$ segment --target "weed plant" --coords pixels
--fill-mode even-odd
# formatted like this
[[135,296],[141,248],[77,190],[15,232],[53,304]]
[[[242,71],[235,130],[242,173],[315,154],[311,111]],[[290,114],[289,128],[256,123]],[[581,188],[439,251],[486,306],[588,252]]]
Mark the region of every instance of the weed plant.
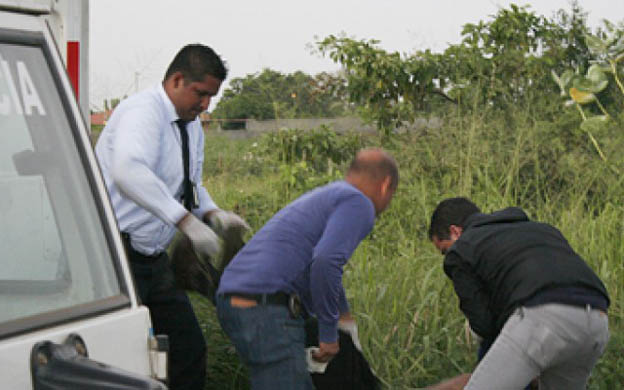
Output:
[[[570,129],[576,129],[565,116],[557,122],[539,122],[526,109],[499,115],[448,113],[441,128],[396,135],[381,145],[392,153],[400,164],[401,182],[391,206],[378,220],[374,231],[359,247],[345,269],[344,281],[352,311],[358,321],[363,348],[374,370],[389,389],[419,388],[475,368],[477,346],[468,331],[451,284],[442,271],[442,258],[428,240],[426,230],[432,210],[442,198],[459,195],[470,197],[487,212],[513,205],[523,207],[531,217],[557,226],[605,283],[611,296],[610,318],[611,340],[591,379],[589,389],[616,389],[624,383],[623,265],[624,179],[616,176],[596,155],[589,144]],[[286,131],[270,134],[258,139],[232,140],[214,134],[206,139],[205,185],[221,207],[238,211],[256,231],[279,209],[305,191],[338,178],[357,149],[366,145],[379,145],[383,142],[375,136],[336,134],[325,128],[316,132]],[[204,298],[192,295],[208,345],[208,389],[248,389],[247,375],[231,345],[220,329],[212,307]],[[620,122],[615,121],[601,136],[604,147],[615,157],[624,145]]]

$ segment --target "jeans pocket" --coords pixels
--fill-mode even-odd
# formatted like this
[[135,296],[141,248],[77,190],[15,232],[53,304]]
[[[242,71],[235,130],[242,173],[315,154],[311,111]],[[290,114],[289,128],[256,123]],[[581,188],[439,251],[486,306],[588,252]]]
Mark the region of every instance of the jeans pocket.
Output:
[[266,329],[270,327],[266,323],[266,318],[262,315],[260,306],[245,308],[229,308],[230,311],[225,314],[223,320],[227,323],[227,329],[224,327],[242,359],[247,363],[255,364],[262,362],[262,357],[265,353],[266,343]]
[[527,341],[526,350],[527,355],[531,357],[538,366],[542,368],[548,367],[556,363],[557,360],[566,358],[566,350],[568,343],[548,326],[540,323],[533,323],[530,329],[530,336]]
[[305,343],[305,333],[304,320],[300,318],[296,318],[294,319],[289,317],[281,320],[280,325],[283,330],[285,335],[292,343],[304,345]]
[[240,316],[240,327],[241,331],[239,336],[241,349],[245,349],[246,358],[250,364],[268,364],[287,359],[291,353],[293,341],[290,327],[286,327],[284,321],[287,314],[278,312],[272,306],[261,306],[257,306],[245,309],[238,309]]

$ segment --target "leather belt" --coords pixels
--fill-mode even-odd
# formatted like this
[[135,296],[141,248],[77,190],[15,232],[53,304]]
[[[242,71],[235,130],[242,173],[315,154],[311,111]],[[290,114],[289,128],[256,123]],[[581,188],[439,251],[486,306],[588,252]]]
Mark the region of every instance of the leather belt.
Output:
[[225,298],[230,299],[235,298],[253,301],[258,305],[279,305],[286,306],[292,318],[296,318],[300,316],[302,312],[302,308],[300,300],[297,294],[290,294],[283,292],[275,292],[277,293],[263,294],[235,293],[227,293],[223,294]]
[[291,295],[283,292],[275,292],[277,293],[265,294],[260,294],[238,293],[227,293],[223,295],[227,298],[237,297],[249,300],[253,300],[259,305],[281,305],[288,306],[288,302]]

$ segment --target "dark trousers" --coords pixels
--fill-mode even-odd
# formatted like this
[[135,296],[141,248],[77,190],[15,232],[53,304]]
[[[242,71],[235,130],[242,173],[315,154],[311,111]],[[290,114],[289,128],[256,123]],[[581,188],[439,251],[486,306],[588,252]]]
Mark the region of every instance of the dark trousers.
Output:
[[[189,299],[185,292],[175,287],[174,276],[169,263],[169,259],[166,253],[156,256],[145,256],[131,249],[128,252],[130,265],[140,299],[149,309],[155,334],[166,334],[169,338],[169,390],[203,390],[205,385],[206,367],[205,355],[206,351],[205,341]],[[127,250],[130,245],[126,244]]]

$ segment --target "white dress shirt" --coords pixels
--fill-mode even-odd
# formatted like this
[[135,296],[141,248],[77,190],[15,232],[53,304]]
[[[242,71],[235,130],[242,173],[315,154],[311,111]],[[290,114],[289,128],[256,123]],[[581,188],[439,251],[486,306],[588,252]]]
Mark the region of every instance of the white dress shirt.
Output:
[[[181,203],[184,175],[180,131],[175,121],[179,119],[174,106],[160,84],[124,100],[116,107],[100,136],[95,149],[121,232],[129,232],[133,248],[141,253],[149,255],[164,251],[168,247],[176,232],[175,224],[188,212]],[[197,192],[200,206],[192,211],[200,219],[206,211],[218,208],[202,184],[202,173],[204,154],[204,136],[200,121],[196,119],[188,124],[190,169],[189,176]]]

